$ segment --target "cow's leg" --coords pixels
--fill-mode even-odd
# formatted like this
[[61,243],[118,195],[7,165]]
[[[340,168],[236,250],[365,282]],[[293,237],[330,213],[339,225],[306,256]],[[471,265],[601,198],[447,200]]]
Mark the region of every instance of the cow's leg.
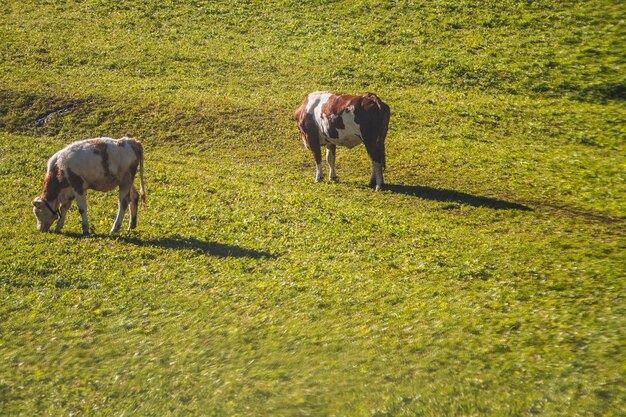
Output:
[[118,200],[118,212],[115,220],[110,232],[115,233],[119,232],[126,210],[129,206],[131,194],[131,189],[130,185],[120,184]]
[[314,182],[316,183],[322,181],[323,177],[323,174],[322,167],[321,163],[316,163],[316,172]]
[[309,142],[309,148],[312,152],[315,160],[316,166],[316,173],[314,182],[320,182],[323,178],[322,164],[321,147],[318,140],[314,140]]
[[137,224],[137,218],[139,199],[139,195],[134,185],[132,184],[130,194],[130,215],[128,231],[129,230],[136,228]]
[[377,162],[372,159],[372,175],[369,183],[370,187],[375,187],[375,191],[380,191],[384,184],[383,175],[382,171],[383,166],[382,162]]
[[384,148],[380,149],[376,144],[376,138],[368,138],[364,137],[364,142],[368,153],[372,162],[372,174],[369,183],[370,187],[375,187],[376,192],[377,191],[381,190],[384,184],[383,175],[383,168],[385,156],[384,155]]
[[329,182],[335,182],[339,179],[337,178],[335,167],[336,145],[326,145],[326,160],[329,167]]
[[61,204],[60,209],[59,208],[60,215],[55,228],[55,233],[59,233],[63,227],[68,209],[70,208],[72,201],[73,200],[69,200],[68,202]]
[[89,234],[89,227],[87,213],[87,205],[86,194],[78,194],[76,197],[76,203],[78,207],[79,212],[81,216],[81,222],[83,236]]
[[323,179],[322,165],[321,147],[320,143],[319,134],[315,125],[314,121],[308,120],[305,124],[300,127],[302,134],[302,140],[306,148],[310,150],[313,154],[315,161],[316,165],[316,169],[315,182],[317,183]]

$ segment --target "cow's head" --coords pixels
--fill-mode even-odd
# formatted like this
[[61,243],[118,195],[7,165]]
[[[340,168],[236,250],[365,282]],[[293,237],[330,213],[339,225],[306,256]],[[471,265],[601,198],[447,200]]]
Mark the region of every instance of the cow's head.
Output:
[[40,197],[36,197],[33,202],[33,212],[36,218],[37,222],[37,228],[39,231],[46,232],[48,231],[56,219],[60,217],[60,214],[58,210],[54,210],[52,206],[44,199]]

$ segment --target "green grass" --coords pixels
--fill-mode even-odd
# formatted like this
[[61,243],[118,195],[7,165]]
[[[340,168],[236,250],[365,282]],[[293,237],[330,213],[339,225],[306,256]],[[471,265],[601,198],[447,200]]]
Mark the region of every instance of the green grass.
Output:
[[[0,5],[0,179],[3,213],[0,229],[0,416],[236,415],[241,416],[616,416],[626,414],[624,281],[626,208],[625,153],[624,5],[616,1],[561,2],[539,1],[340,1],[128,2],[7,1]],[[37,233],[30,201],[40,193],[48,157],[74,139],[131,134],[145,146],[148,211],[140,212],[138,230],[108,236],[116,211],[116,194],[89,193],[89,215],[96,234],[82,238],[77,209],[70,210],[63,234]],[[313,158],[299,140],[292,114],[307,92],[319,89],[356,93],[374,91],[393,109],[387,144],[386,190],[376,193],[366,187],[371,167],[363,148],[337,150],[339,184],[313,184]]]

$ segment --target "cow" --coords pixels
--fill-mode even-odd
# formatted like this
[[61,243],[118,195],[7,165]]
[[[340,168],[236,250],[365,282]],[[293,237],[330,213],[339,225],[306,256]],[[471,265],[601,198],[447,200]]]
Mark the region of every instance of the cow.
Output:
[[323,180],[321,146],[326,146],[326,160],[329,167],[329,181],[333,182],[337,181],[335,166],[336,145],[351,148],[363,143],[372,162],[372,173],[369,185],[379,191],[384,186],[383,171],[385,167],[385,142],[390,116],[390,108],[376,94],[366,93],[361,96],[340,94],[335,94],[325,91],[318,91],[309,94],[295,111],[294,116],[304,144],[313,154],[316,165],[315,183]]
[[[105,137],[76,141],[54,154],[48,161],[46,174],[41,195],[33,200],[33,212],[37,220],[37,227],[39,231],[47,232],[57,218],[55,232],[60,232],[64,224],[67,211],[75,199],[82,219],[82,234],[89,234],[86,193],[88,189],[106,192],[119,186],[118,212],[110,233],[115,233],[119,231],[126,209],[130,204],[129,230],[136,227],[139,198],[145,208],[146,196],[144,185],[144,154],[141,142],[129,137],[114,139]],[[134,181],[138,166],[140,174],[140,189],[138,193],[135,187]]]

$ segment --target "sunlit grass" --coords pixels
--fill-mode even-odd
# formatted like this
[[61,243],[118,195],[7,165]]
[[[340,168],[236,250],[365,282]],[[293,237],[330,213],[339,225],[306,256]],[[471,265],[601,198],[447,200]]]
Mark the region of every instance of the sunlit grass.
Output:
[[[0,244],[0,415],[305,415],[434,416],[620,415],[624,413],[624,173],[624,90],[619,17],[623,6],[616,2],[350,2],[191,2],[185,4],[86,1],[48,3],[10,2],[2,6],[0,94],[0,188],[4,196]],[[63,235],[37,233],[30,202],[40,192],[47,158],[70,141],[102,135],[136,135],[145,144],[148,211],[140,211],[137,231],[107,235],[116,213],[116,194],[89,193],[89,215],[96,234],[81,238],[79,213],[70,210]],[[370,168],[365,149],[337,150],[338,184],[313,184],[313,158],[300,142],[291,114],[307,92],[319,89],[349,92],[375,91],[392,107],[385,190],[377,193],[366,187]]]

